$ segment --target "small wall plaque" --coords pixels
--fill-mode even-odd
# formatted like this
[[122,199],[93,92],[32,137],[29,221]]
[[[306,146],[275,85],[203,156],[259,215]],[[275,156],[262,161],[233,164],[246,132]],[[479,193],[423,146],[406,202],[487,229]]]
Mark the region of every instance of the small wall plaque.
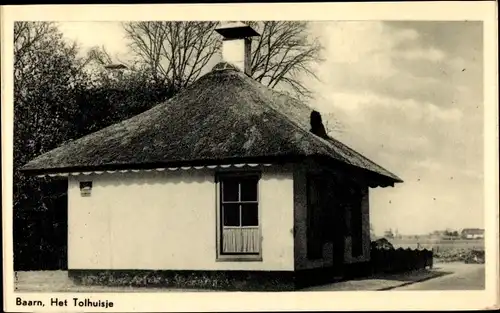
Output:
[[90,196],[91,194],[92,186],[92,182],[90,181],[86,181],[84,182],[80,182],[80,186],[81,196],[86,197]]

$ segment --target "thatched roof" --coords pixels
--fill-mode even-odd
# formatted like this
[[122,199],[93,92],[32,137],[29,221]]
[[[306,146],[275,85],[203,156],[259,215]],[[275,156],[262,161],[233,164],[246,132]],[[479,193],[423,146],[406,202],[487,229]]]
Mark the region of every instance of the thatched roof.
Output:
[[161,165],[197,165],[256,160],[279,160],[292,157],[320,156],[366,170],[392,183],[401,181],[398,177],[333,138],[322,138],[310,132],[311,127],[310,120],[312,109],[303,103],[268,88],[232,67],[219,63],[213,70],[172,98],[136,116],[81,138],[65,144],[36,158],[24,166],[22,170],[38,175],[43,174],[91,170],[152,168]]

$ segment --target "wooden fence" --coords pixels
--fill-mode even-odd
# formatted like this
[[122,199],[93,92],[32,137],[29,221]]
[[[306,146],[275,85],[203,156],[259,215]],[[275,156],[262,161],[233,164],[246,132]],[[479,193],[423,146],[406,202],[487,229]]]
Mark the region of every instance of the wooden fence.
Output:
[[377,273],[386,272],[399,272],[419,269],[432,268],[433,264],[433,252],[426,249],[421,250],[403,249],[402,248],[396,249],[385,249],[372,247],[371,252],[371,264],[373,272]]

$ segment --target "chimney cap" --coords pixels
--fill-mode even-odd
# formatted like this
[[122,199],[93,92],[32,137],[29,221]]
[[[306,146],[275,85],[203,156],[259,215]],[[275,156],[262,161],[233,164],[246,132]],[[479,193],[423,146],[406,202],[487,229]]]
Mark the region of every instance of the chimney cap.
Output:
[[223,39],[240,39],[257,36],[261,36],[255,29],[248,25],[241,22],[232,22],[221,26],[220,26],[214,30],[225,38]]

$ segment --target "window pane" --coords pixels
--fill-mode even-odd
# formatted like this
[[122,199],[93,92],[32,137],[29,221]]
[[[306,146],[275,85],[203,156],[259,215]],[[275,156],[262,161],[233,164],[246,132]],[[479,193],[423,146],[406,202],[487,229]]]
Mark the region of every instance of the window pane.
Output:
[[241,181],[241,201],[257,201],[257,188],[258,182],[256,178],[252,177],[250,178],[242,178]]
[[224,226],[240,226],[239,208],[239,204],[223,204],[223,214]]
[[253,203],[245,203],[247,204],[242,204],[242,226],[258,226],[258,205]]
[[223,201],[239,201],[238,196],[239,184],[237,180],[232,178],[226,178],[222,181],[222,185]]

